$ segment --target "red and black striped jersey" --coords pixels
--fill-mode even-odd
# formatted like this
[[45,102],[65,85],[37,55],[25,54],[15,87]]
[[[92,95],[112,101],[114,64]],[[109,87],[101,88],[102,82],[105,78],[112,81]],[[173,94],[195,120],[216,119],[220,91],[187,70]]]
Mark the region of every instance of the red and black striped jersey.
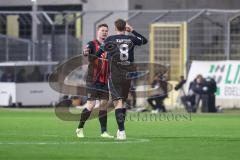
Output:
[[90,49],[88,59],[89,61],[87,77],[87,82],[94,83],[98,83],[107,84],[108,80],[108,63],[106,59],[107,55],[107,53],[102,51],[100,51],[100,43],[98,40],[95,40],[88,42],[87,47]]

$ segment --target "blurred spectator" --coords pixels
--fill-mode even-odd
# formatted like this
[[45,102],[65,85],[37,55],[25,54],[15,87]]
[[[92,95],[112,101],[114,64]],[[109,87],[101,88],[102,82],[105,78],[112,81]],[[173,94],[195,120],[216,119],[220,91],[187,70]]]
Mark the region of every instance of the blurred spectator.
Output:
[[179,78],[179,82],[178,83],[175,87],[174,89],[177,91],[179,90],[179,93],[177,99],[176,106],[180,106],[182,103],[181,97],[186,95],[185,92],[184,87],[184,83],[185,85],[186,81],[184,77],[185,76],[180,76]]
[[196,95],[193,90],[193,86],[196,82],[196,80],[195,80],[191,82],[189,86],[189,88],[187,94],[183,94],[185,95],[181,96],[181,100],[187,112],[196,112],[196,108],[195,110],[196,104]]
[[22,70],[21,68],[17,74],[17,78],[16,76],[17,79],[17,82],[26,82],[27,81],[26,76],[26,71],[23,67]]
[[193,107],[192,112],[197,112],[197,110],[199,106],[200,101],[202,97],[203,92],[204,93],[203,89],[204,85],[204,79],[202,75],[200,74],[198,75],[197,75],[191,86],[191,88],[193,91],[195,95],[195,105]]
[[136,84],[136,80],[135,79],[131,81],[131,85],[130,89],[129,94],[131,97],[130,99],[128,95],[127,104],[130,104],[126,106],[128,107],[126,108],[131,109],[136,108],[136,98],[137,98],[135,86]]
[[209,78],[205,78],[203,90],[204,90],[204,92],[201,97],[202,99],[202,112],[217,112],[217,110],[215,104],[215,92],[217,91],[217,87],[216,82],[213,78],[207,77]]
[[[130,80],[131,78],[131,84],[127,100],[127,104],[126,105],[127,109],[131,109],[136,108],[136,100],[137,96],[136,94],[136,90],[135,86],[137,85],[138,73],[139,72],[135,71],[133,72],[129,72],[127,76]],[[130,98],[129,99],[129,94],[132,97]]]
[[38,66],[35,66],[32,73],[30,74],[29,74],[28,78],[30,82],[42,82],[44,79],[43,75],[42,75],[40,70]]
[[13,72],[9,69],[5,69],[5,70],[1,77],[1,82],[13,82],[14,80],[14,76]]
[[215,94],[214,94],[216,91],[216,83],[214,79],[210,78],[208,78],[204,79],[202,75],[197,75],[197,77],[191,82],[189,86],[189,90],[187,95],[181,97],[182,102],[188,112],[197,112],[197,110],[199,106],[200,101],[202,101],[201,111],[204,112],[216,112],[215,101]]
[[167,87],[168,84],[165,76],[161,75],[156,75],[152,83],[152,88],[159,88],[159,90],[161,90],[159,93],[151,96],[147,99],[148,103],[152,106],[153,110],[152,113],[165,112],[166,112],[166,107],[165,109],[164,100],[168,97],[167,90],[168,92]]

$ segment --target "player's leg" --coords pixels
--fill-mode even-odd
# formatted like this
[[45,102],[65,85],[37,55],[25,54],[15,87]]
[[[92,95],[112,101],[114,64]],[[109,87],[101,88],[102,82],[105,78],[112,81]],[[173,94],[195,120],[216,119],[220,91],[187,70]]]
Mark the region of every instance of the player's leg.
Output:
[[91,112],[93,109],[96,103],[96,100],[88,100],[86,105],[86,109],[85,107],[82,112],[80,117],[80,121],[78,127],[76,131],[77,135],[77,137],[82,138],[84,137],[83,130],[86,120],[87,121],[91,114]]
[[121,99],[116,100],[112,101],[114,102],[115,110],[115,115],[118,126],[118,130],[120,131],[124,131],[125,130],[124,121],[124,115],[123,100]]
[[117,137],[118,140],[125,140],[126,138],[125,128],[124,124],[125,120],[124,120],[125,118],[124,113],[126,109],[124,108],[123,107],[123,100],[121,99],[117,99],[119,100],[114,100],[115,111],[115,115],[118,126]]
[[156,110],[157,109],[155,104],[153,103],[155,100],[155,98],[154,97],[151,97],[147,98],[148,103],[149,103],[153,110]]
[[122,88],[121,84],[117,82],[119,81],[115,80],[112,80],[111,78],[109,85],[109,89],[113,102],[115,110],[115,116],[118,127],[119,132],[120,131],[123,131],[124,129],[123,116],[123,112],[122,107],[123,109],[122,97],[120,97],[120,95]]
[[108,105],[108,100],[102,100],[100,101],[99,112],[99,120],[101,128],[101,137],[106,138],[114,138],[114,136],[109,135],[107,131],[107,110],[109,103]]
[[159,96],[156,101],[158,107],[157,107],[159,111],[164,112],[166,112],[166,109],[164,103],[164,99],[167,97],[164,95],[160,96]]
[[[127,101],[125,100],[127,100],[130,88],[131,81],[129,80],[126,80],[122,81],[121,89],[119,89],[119,93],[122,98],[118,100],[118,103],[116,104],[116,108],[120,108],[121,110],[122,117],[121,115],[120,118],[120,122],[122,119],[122,122],[120,123],[119,132],[117,134],[117,139],[121,140],[125,140],[126,139],[125,126],[126,111],[127,111],[125,106],[127,106],[123,104]],[[122,129],[121,131],[121,126],[122,124]]]
[[[125,140],[126,138],[124,122],[124,114],[125,109],[123,109],[123,101],[124,97],[123,94],[124,86],[127,84],[123,83],[127,80],[125,80],[126,74],[122,73],[119,69],[118,65],[110,65],[111,75],[109,79],[109,90],[114,104],[115,112],[115,116],[118,127],[117,138],[119,140]],[[131,86],[129,86],[128,91],[130,87]]]
[[81,114],[80,121],[78,128],[83,128],[85,123],[88,119],[89,118],[92,111],[96,103],[96,100],[88,100],[86,106],[86,108],[84,108]]
[[126,138],[125,129],[125,125],[126,109],[124,106],[124,102],[127,98],[129,92],[130,86],[130,81],[122,80],[120,83],[115,81],[116,83],[111,86],[112,85],[108,85],[110,86],[110,90],[112,98],[114,103],[115,111],[115,115],[118,126],[117,139],[120,140],[125,140]]
[[99,115],[99,120],[101,128],[101,133],[103,133],[107,131],[107,100],[102,100],[101,99],[99,108],[99,112],[98,117]]

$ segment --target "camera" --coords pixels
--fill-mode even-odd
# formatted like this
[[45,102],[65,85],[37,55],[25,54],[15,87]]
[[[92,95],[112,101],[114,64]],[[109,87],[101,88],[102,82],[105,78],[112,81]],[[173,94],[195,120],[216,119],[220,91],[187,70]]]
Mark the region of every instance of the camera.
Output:
[[175,89],[176,91],[182,88],[182,87],[186,82],[187,81],[183,78],[182,77],[180,81],[175,87]]

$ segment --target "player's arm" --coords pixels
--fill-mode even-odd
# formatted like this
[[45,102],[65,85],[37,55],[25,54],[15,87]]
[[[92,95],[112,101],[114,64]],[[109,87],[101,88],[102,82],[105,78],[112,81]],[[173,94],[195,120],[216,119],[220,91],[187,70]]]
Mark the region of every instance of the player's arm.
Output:
[[147,43],[148,41],[146,38],[139,33],[134,30],[133,27],[128,24],[126,24],[126,31],[132,33],[134,35],[132,40],[135,45],[143,45]]
[[87,56],[91,53],[92,49],[91,42],[86,43],[88,44],[83,48],[82,54],[85,56]]
[[95,47],[92,41],[90,41],[83,50],[82,54],[85,56],[88,56],[88,60],[91,61],[95,60],[97,57],[95,54]]
[[146,38],[134,30],[131,32],[134,36],[133,41],[133,43],[136,45],[143,45],[147,43],[148,41]]
[[117,45],[113,40],[111,37],[108,37],[100,47],[101,50],[102,48],[102,51],[105,51],[109,53],[113,51],[114,50],[116,50],[114,49],[118,46]]

